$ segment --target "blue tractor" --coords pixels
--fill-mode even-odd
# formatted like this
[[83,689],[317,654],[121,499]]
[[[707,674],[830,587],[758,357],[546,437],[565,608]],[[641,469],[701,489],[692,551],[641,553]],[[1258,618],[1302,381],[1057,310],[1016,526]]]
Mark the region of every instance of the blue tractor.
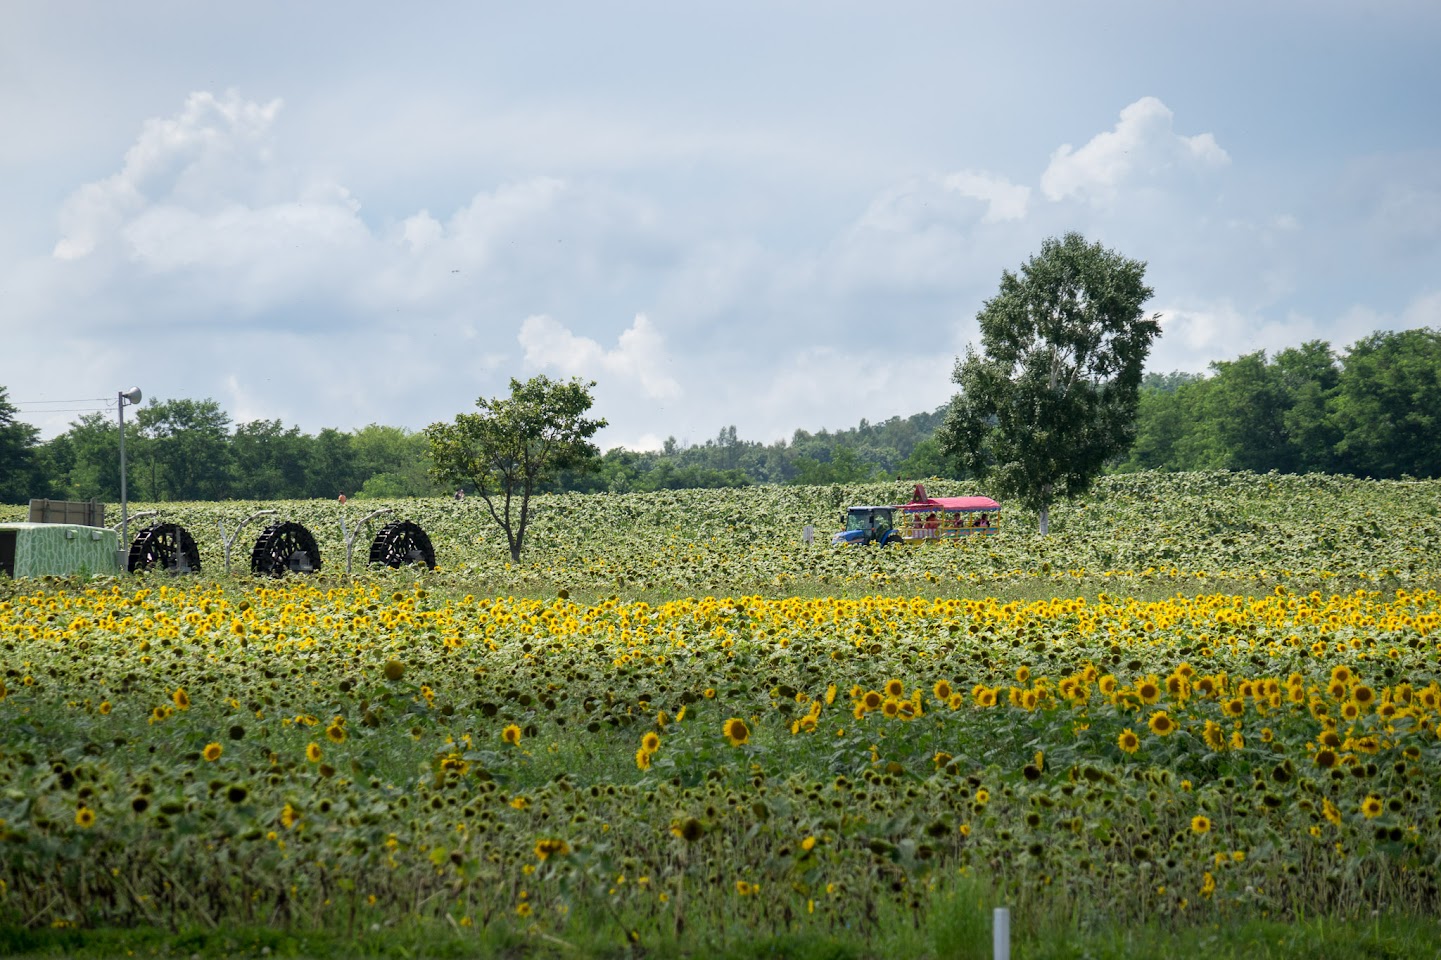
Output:
[[893,506],[851,506],[843,516],[844,530],[833,535],[831,545],[861,545],[874,543],[883,546],[902,543],[902,534],[894,528]]

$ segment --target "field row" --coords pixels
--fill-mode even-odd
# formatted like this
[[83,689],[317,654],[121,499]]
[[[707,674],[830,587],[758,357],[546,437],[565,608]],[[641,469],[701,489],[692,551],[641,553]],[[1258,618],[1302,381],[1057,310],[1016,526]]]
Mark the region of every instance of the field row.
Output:
[[4,724],[0,912],[13,923],[90,925],[181,920],[330,924],[445,915],[461,925],[520,924],[560,936],[581,916],[641,940],[739,911],[762,930],[850,929],[925,906],[966,874],[996,885],[1018,909],[1077,911],[1096,918],[1280,916],[1439,909],[1435,865],[1441,851],[1441,676],[1436,666],[1441,597],[1433,591],[1178,596],[1156,603],[1108,596],[1027,603],[956,599],[698,597],[663,603],[453,596],[418,585],[360,583],[324,588],[305,580],[238,586],[201,582],[14,591],[0,604]]

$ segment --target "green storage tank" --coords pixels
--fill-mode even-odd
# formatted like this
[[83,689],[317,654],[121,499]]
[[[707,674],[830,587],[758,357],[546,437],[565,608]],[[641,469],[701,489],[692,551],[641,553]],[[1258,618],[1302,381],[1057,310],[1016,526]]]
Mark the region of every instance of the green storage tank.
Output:
[[117,562],[119,554],[119,534],[113,530],[76,524],[18,522],[0,524],[0,572],[13,577],[66,576],[74,574],[113,575],[121,569]]

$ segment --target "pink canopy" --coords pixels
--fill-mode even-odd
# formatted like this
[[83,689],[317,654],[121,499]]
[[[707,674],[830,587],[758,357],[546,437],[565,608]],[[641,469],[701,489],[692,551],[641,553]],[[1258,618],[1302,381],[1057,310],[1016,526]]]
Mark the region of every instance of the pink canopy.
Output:
[[908,512],[946,512],[967,511],[972,512],[1000,510],[1000,504],[991,498],[980,496],[970,496],[968,497],[952,497],[930,498],[899,505],[898,509]]

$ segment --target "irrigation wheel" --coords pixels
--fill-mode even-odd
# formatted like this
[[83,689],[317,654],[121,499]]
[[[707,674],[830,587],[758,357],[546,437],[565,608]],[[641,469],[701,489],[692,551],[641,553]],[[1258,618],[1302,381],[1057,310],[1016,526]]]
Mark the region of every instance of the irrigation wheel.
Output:
[[159,523],[146,528],[139,532],[134,539],[129,550],[127,568],[129,572],[157,569],[172,573],[198,573],[202,569],[197,546],[191,534],[182,526],[172,523]]
[[387,524],[381,529],[371,544],[369,562],[392,567],[420,564],[432,569],[436,566],[434,549],[428,536],[420,526],[410,521],[396,521]]
[[320,570],[322,561],[319,548],[312,534],[302,524],[287,521],[274,524],[266,528],[257,539],[252,553],[251,564],[253,574],[280,577],[287,573],[314,573]]

